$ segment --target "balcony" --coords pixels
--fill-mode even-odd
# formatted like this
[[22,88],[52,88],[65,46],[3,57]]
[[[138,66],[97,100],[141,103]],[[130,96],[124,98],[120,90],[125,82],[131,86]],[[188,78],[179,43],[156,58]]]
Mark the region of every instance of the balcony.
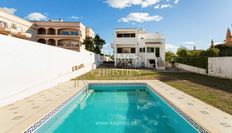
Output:
[[121,45],[136,45],[137,43],[137,42],[136,38],[115,38],[114,44]]
[[117,53],[116,56],[117,59],[136,59],[137,57],[138,56],[134,53]]
[[10,33],[10,29],[6,27],[2,26],[0,26],[0,34],[9,35]]
[[27,39],[32,37],[32,34],[28,33],[20,32],[16,32],[18,33],[14,34],[14,36],[20,38]]
[[80,39],[80,36],[74,35],[56,35],[58,34],[54,35],[42,34],[37,34],[37,38],[61,38],[72,39],[76,38],[74,39]]

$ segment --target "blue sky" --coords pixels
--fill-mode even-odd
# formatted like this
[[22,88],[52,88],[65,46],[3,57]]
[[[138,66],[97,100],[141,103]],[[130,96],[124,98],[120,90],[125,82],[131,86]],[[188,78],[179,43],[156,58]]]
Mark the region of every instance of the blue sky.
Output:
[[[20,17],[33,20],[37,20],[56,19],[60,18],[66,21],[78,21],[83,22],[86,26],[90,27],[104,38],[109,45],[112,41],[114,28],[144,28],[149,32],[160,32],[164,34],[166,38],[167,48],[174,48],[184,45],[192,49],[195,44],[198,49],[207,49],[210,44],[211,39],[215,39],[215,42],[222,42],[225,37],[226,28],[231,27],[232,21],[232,0],[0,0],[0,7]],[[106,46],[105,50],[109,48]]]

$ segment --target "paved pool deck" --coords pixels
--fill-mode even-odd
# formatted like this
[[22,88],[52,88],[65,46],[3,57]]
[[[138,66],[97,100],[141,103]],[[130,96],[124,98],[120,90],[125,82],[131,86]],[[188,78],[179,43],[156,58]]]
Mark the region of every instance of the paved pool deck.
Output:
[[[67,81],[69,82],[62,83],[49,89],[42,91],[31,96],[6,106],[0,107],[0,133],[14,133],[23,132],[32,125],[65,101],[83,88],[84,84],[81,82],[74,88],[74,81]],[[232,116],[224,112],[201,101],[178,90],[160,81],[156,80],[98,80],[96,81],[92,80],[88,83],[146,83],[153,88],[156,92],[174,105],[187,115],[193,120],[203,127],[209,132],[216,133],[231,133],[232,129]]]
[[69,82],[62,83],[49,89],[42,91],[31,96],[11,104],[1,107],[0,108],[0,133],[18,133],[23,132],[37,121],[39,120],[58,106],[62,103],[67,99],[72,96],[82,88],[84,87],[83,83],[79,82],[78,86],[74,87],[74,83],[73,81],[69,81]]

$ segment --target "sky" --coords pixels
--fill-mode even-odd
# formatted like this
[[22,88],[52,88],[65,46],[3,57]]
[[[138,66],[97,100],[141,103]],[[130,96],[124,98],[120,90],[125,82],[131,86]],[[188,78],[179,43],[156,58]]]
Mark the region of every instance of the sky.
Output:
[[51,19],[55,20],[60,18],[66,21],[75,21],[84,23],[84,25],[90,27],[104,39],[105,39],[107,44],[104,48],[104,53],[111,53],[110,45],[113,39],[113,32],[115,28],[143,28],[148,32],[160,32],[166,37],[166,49],[174,51],[182,45],[192,50],[195,45],[197,49],[207,49],[209,46],[212,38],[217,44],[224,41],[227,28],[231,28],[232,20],[232,0],[0,0],[0,7],[6,11],[22,18],[35,21],[36,20],[38,21]]

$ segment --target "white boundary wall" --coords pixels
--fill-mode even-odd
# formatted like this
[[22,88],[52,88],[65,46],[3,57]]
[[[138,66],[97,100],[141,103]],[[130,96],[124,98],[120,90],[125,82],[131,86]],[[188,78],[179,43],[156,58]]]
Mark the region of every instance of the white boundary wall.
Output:
[[188,65],[177,63],[175,63],[175,66],[180,69],[184,69],[183,70],[191,72],[200,74],[207,75],[207,73],[206,69],[202,69],[202,68],[195,67]]
[[[0,98],[0,106],[2,106],[24,98],[33,94],[49,88],[61,82],[67,81],[77,76],[79,76],[92,70],[96,68],[101,62],[96,61],[97,57],[94,53],[89,52],[83,49],[81,52],[77,52],[56,47],[25,40],[7,36],[3,35],[0,35]],[[72,72],[72,66],[79,66],[80,64],[84,64],[84,67],[76,71]]]
[[232,57],[213,57],[208,59],[208,74],[211,76],[219,77],[223,78],[227,78],[232,79]]

